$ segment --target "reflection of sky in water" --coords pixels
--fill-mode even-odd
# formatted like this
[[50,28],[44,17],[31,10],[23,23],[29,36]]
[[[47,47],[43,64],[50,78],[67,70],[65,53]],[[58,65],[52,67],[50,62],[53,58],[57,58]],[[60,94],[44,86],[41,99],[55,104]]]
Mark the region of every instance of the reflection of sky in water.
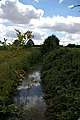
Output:
[[[29,74],[27,78],[18,89],[19,90],[19,94],[15,99],[16,103],[21,104],[25,104],[25,109],[27,109],[31,107],[33,107],[37,108],[35,107],[40,108],[45,108],[45,104],[43,100],[43,94],[42,89],[40,83],[40,73],[37,71],[34,72]],[[29,94],[28,92],[28,88],[31,87],[31,89],[29,90]]]
[[45,108],[45,104],[43,100],[43,97],[41,96],[39,97],[35,95],[33,96],[31,98],[31,96],[27,98],[27,106],[26,104],[27,108],[26,106],[25,109],[29,109],[31,107],[37,108],[38,109],[39,108],[41,109]]
[[28,75],[26,79],[24,81],[21,86],[18,87],[18,90],[24,89],[28,89],[30,85],[31,86],[39,86],[40,85],[39,81],[40,83],[40,73],[37,71],[34,72]]

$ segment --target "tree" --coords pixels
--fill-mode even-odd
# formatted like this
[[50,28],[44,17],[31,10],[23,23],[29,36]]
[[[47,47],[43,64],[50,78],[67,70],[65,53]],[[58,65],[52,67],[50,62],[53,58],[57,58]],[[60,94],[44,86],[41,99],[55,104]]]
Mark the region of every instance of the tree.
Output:
[[32,38],[31,40],[30,38],[26,44],[27,47],[29,48],[34,46],[34,41],[33,43]]
[[17,39],[15,40],[14,40],[13,44],[18,45],[19,44],[19,40]]
[[71,47],[72,48],[77,46],[74,44],[68,44],[67,47]]
[[15,29],[17,33],[16,32],[18,40],[19,41],[15,41],[14,43],[18,43],[18,45],[25,45],[28,40],[33,37],[32,33],[33,32],[28,30],[27,32],[26,32],[22,34],[19,30]]
[[5,46],[7,45],[6,41],[7,43],[7,39],[5,38],[4,37],[4,41],[0,41],[0,45],[1,43],[4,47]]
[[59,47],[59,39],[54,35],[49,36],[47,39],[45,39],[44,43],[41,48],[42,55],[43,54],[50,52],[48,51],[54,50],[58,45]]

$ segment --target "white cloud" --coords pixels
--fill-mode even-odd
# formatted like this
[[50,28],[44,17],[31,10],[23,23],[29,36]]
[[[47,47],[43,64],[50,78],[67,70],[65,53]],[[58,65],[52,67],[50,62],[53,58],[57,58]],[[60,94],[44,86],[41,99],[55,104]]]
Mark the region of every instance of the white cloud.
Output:
[[66,45],[70,43],[77,44],[77,43],[80,44],[80,28],[79,30],[80,26],[80,17],[66,16],[68,17],[58,16],[54,16],[52,17],[42,17],[38,20],[32,20],[31,23],[34,27],[35,25],[37,29],[40,29],[46,31],[44,32],[50,31],[48,32],[52,32],[52,34],[56,33],[57,32],[62,35],[63,35],[63,37],[58,39],[62,39],[60,41],[60,44],[62,44]]
[[39,3],[39,0],[31,0],[38,3]]
[[6,30],[4,25],[0,24],[0,40],[3,40],[6,33]]
[[65,0],[59,0],[59,3],[61,3]]
[[46,32],[42,30],[36,29],[35,28],[33,32],[34,36],[34,39],[33,39],[36,45],[37,44],[38,45],[43,43],[45,38],[49,37],[48,36]]
[[[35,20],[31,20],[30,25],[32,26],[29,26],[29,27],[25,25],[26,26],[22,25],[6,26],[5,26],[1,24],[0,23],[0,28],[1,34],[0,38],[3,39],[4,35],[6,39],[7,38],[9,41],[16,38],[15,29],[19,29],[22,33],[27,32],[25,31],[30,30],[32,31],[34,35],[34,39],[33,39],[35,44],[42,44],[44,40],[44,39],[48,37],[48,35],[50,35],[49,33],[53,34],[57,32],[60,34],[64,34],[64,37],[60,38],[61,40],[60,44],[67,44],[72,42],[72,43],[76,42],[74,43],[78,42],[78,44],[80,44],[79,37],[80,39],[79,35],[80,37],[80,17],[75,17],[69,16],[65,17],[61,16],[55,16],[51,17],[42,17],[39,19]],[[73,37],[74,36],[76,37]]]
[[17,0],[15,1],[5,1],[5,3],[0,5],[2,6],[1,7],[0,18],[4,19],[16,24],[29,24],[30,20],[33,19],[38,19],[42,16],[43,16],[44,13],[43,10],[39,9],[38,10],[32,6],[30,5],[25,5]]
[[21,32],[25,30],[25,28],[17,26],[6,26],[2,24],[0,24],[0,40],[4,41],[2,40],[5,38],[7,38],[9,43],[10,42],[12,41],[13,38],[13,40],[16,39],[17,35],[16,37],[16,33],[15,29],[19,29]]
[[[42,44],[44,40],[47,36],[47,33],[45,31],[37,29],[30,29],[26,27],[28,26],[16,26],[18,25],[10,26],[6,26],[2,24],[0,24],[0,40],[2,40],[3,42],[4,37],[8,39],[8,44],[10,42],[11,43],[12,42],[17,38],[15,29],[17,29],[21,31],[21,33],[25,33],[27,30],[31,30],[33,34],[34,35],[34,39],[33,40],[35,44]],[[32,30],[33,30],[34,31],[32,31]]]
[[70,9],[74,8],[74,5],[69,5],[68,8],[72,8]]
[[[24,33],[25,32],[28,30],[31,30],[33,33],[35,38],[34,39],[35,44],[42,44],[45,38],[52,33],[52,34],[58,32],[59,34],[63,34],[64,32],[64,37],[61,38],[61,42],[59,43],[64,43],[66,44],[70,42],[74,43],[78,42],[80,44],[79,38],[80,32],[80,17],[69,16],[65,17],[61,16],[57,15],[59,16],[47,17],[49,16],[45,17],[42,15],[44,14],[43,10],[39,9],[38,10],[32,6],[30,5],[25,5],[20,2],[18,1],[20,0],[2,0],[3,2],[0,6],[0,33],[0,40],[4,38],[3,37],[7,38],[9,41],[16,38],[15,30],[14,30],[15,28],[20,30],[20,31]],[[4,25],[5,21],[15,23],[13,24],[15,25],[11,26],[2,25],[2,22]]]
[[27,97],[27,102],[28,100],[27,105],[26,107],[25,105],[25,109],[33,108],[33,107],[38,109],[43,108],[41,109],[45,109],[46,106],[42,96],[39,97],[35,95],[35,96],[30,97],[32,96]]
[[55,32],[61,32],[74,33],[74,34],[77,33],[79,34],[80,32],[80,28],[79,30],[80,26],[80,17],[75,17],[69,16],[65,17],[61,16],[53,16],[52,18],[50,17],[42,17],[38,20],[33,20],[30,22],[34,27],[34,25],[38,28],[48,30]]
[[72,44],[80,44],[80,35],[78,34],[71,34],[65,33],[67,34],[63,34],[65,35],[61,38],[60,43],[61,44],[63,44],[65,46],[69,44],[69,43]]

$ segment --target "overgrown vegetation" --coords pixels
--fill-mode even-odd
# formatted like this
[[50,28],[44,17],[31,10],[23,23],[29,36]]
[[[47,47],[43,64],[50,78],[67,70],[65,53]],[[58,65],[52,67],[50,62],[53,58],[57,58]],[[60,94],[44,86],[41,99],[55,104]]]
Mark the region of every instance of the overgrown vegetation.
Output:
[[[35,65],[38,60],[38,63],[41,59],[41,53],[39,49],[35,47],[36,48],[31,48],[33,47],[32,44],[28,48],[28,44],[26,49],[24,46],[26,45],[26,36],[28,42],[31,37],[31,33],[32,32],[28,31],[24,34],[21,34],[21,32],[17,30],[17,32],[18,40],[16,41],[11,45],[12,44],[7,45],[6,43],[1,46],[0,47],[1,48],[0,51],[0,119],[2,120],[6,120],[10,117],[12,118],[10,119],[15,119],[19,117],[22,117],[23,109],[24,108],[20,105],[15,105],[14,100],[14,96],[18,94],[18,92],[17,88],[22,82],[25,78],[27,72],[28,73],[31,67]],[[31,43],[33,42],[30,39]]]
[[17,34],[17,39],[12,43],[14,44],[6,44],[7,39],[4,39],[4,43],[0,41],[0,44],[2,44],[2,46],[0,46],[0,119],[3,120],[8,120],[9,117],[13,120],[17,118],[24,119],[23,114],[23,106],[14,104],[14,96],[18,94],[18,92],[17,88],[22,82],[25,78],[26,75],[33,66],[42,62],[44,57],[44,61],[43,63],[41,72],[42,84],[45,96],[44,97],[47,107],[45,114],[47,120],[77,120],[80,116],[80,65],[80,46],[78,46],[70,44],[66,47],[60,46],[59,43],[59,39],[54,35],[49,36],[44,42],[43,45],[34,45],[34,43],[31,38],[33,37],[32,32],[30,31],[26,31],[28,32],[22,34],[19,30],[16,30]]
[[58,48],[48,54],[48,55],[44,60],[44,61],[41,74],[42,81],[42,85],[44,89],[45,97],[44,95],[45,102],[46,100],[47,108],[45,114],[47,120],[78,120],[80,117],[80,49],[78,48]]
[[[14,105],[13,100],[14,96],[16,95],[18,91],[17,92],[17,88],[22,82],[25,78],[26,73],[28,73],[30,69],[30,67],[36,64],[35,61],[38,61],[39,62],[41,55],[39,49],[35,48],[35,49],[33,48],[29,50],[22,49],[16,52],[7,50],[1,51],[0,52],[0,64],[1,62],[0,69],[0,94],[1,92],[0,99],[0,113],[1,117],[0,118],[4,118],[4,120],[11,114],[13,114],[9,112],[13,112],[17,110],[14,109],[14,110],[11,111],[11,107],[9,106],[12,106],[13,103]],[[6,117],[6,118],[4,117],[5,115]],[[14,107],[15,108],[15,104]]]

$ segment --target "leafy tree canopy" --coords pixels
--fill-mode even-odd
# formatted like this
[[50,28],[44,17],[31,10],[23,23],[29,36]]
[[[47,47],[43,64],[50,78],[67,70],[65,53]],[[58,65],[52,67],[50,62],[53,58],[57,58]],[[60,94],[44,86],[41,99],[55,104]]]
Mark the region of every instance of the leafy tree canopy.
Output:
[[46,38],[43,45],[42,46],[41,50],[43,54],[47,53],[52,50],[56,48],[58,45],[59,47],[59,39],[54,35],[49,36],[47,39]]
[[[29,31],[29,30],[23,34],[18,30],[15,29],[17,33],[15,34],[17,34],[18,42],[16,42],[20,45],[25,45],[28,40],[33,37],[32,32],[33,31]],[[15,41],[14,43],[16,43]]]

